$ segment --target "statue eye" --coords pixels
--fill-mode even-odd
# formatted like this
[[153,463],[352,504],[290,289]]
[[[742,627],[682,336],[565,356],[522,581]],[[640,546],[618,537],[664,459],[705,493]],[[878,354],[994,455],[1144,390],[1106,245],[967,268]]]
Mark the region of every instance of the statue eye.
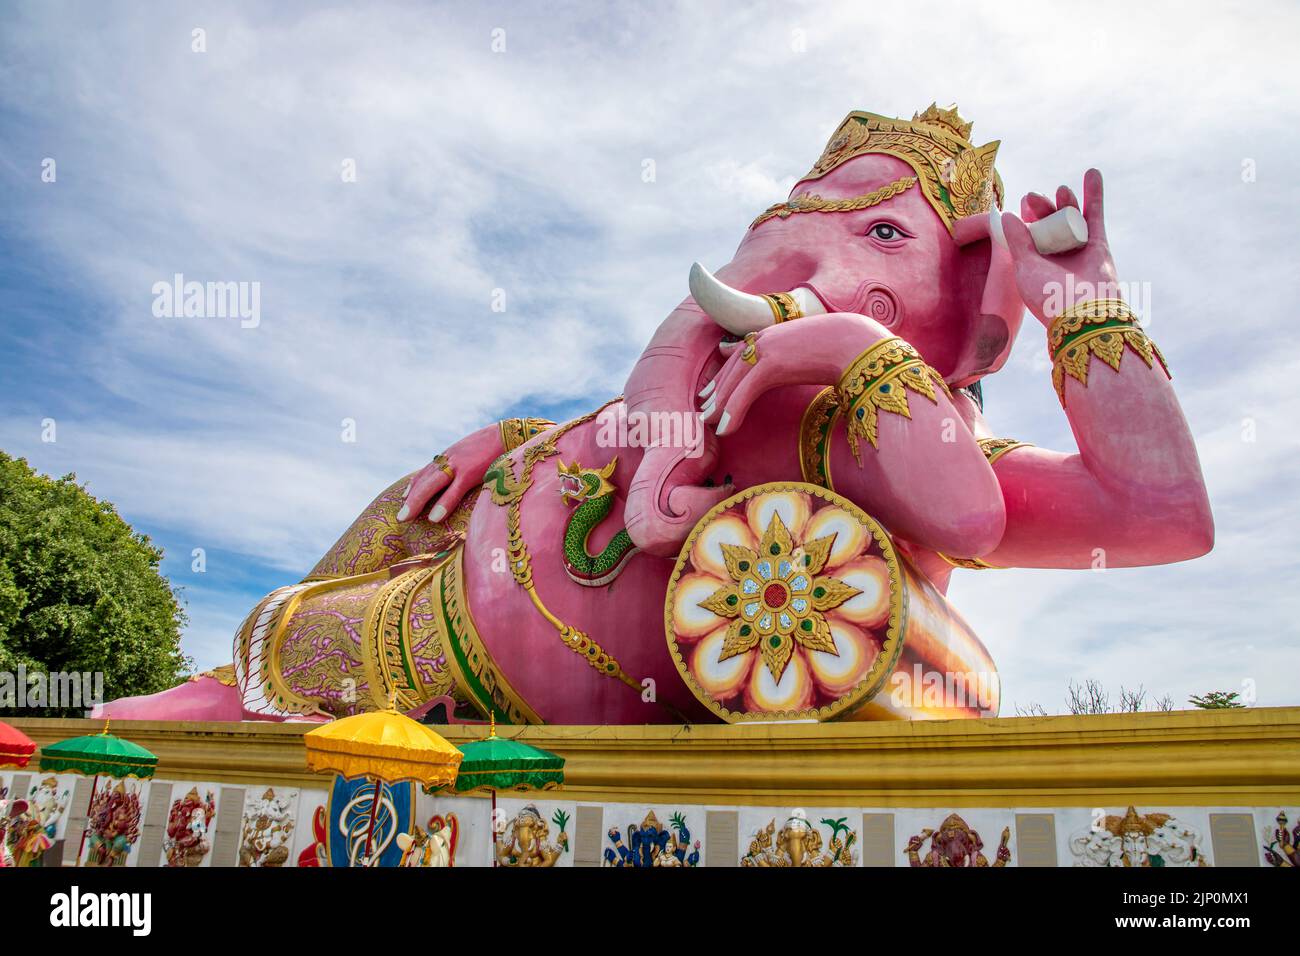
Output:
[[885,242],[892,242],[911,237],[896,225],[886,222],[878,222],[867,231],[866,236]]

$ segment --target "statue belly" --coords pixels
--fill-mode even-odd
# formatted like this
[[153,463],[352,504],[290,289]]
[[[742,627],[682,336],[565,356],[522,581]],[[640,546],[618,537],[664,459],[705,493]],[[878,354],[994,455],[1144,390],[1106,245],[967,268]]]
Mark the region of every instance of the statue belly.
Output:
[[[496,503],[489,494],[481,495],[470,521],[464,553],[467,604],[484,647],[515,696],[545,723],[665,723],[689,720],[715,721],[685,688],[668,652],[663,629],[663,598],[673,562],[642,553],[632,556],[613,580],[598,586],[582,586],[571,579],[565,568],[563,537],[574,508],[563,500],[555,459],[604,466],[615,452],[597,447],[591,427],[562,437],[557,455],[540,460],[517,509],[535,600],[510,567],[509,506]],[[635,460],[619,461],[614,483],[622,489],[634,470]],[[621,527],[622,498],[617,499],[606,523]],[[604,527],[592,543],[607,541],[612,532]],[[631,460],[625,447],[617,454]]]

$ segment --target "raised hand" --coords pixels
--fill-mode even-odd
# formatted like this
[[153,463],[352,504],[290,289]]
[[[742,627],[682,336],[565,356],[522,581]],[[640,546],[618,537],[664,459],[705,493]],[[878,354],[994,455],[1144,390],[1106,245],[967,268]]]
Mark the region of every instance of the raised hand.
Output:
[[1039,193],[1029,193],[1021,201],[1021,218],[1009,212],[1001,214],[1002,227],[1014,265],[1017,288],[1026,307],[1041,322],[1049,326],[1053,317],[1076,303],[1065,299],[1071,289],[1079,291],[1075,299],[1106,298],[1106,289],[1114,289],[1117,282],[1116,271],[1107,240],[1104,219],[1103,186],[1101,173],[1096,168],[1087,170],[1083,185],[1084,199],[1081,211],[1088,227],[1088,240],[1085,245],[1071,252],[1047,256],[1039,254],[1025,223],[1045,218],[1065,206],[1081,207],[1071,188],[1063,185],[1058,188],[1054,201]]

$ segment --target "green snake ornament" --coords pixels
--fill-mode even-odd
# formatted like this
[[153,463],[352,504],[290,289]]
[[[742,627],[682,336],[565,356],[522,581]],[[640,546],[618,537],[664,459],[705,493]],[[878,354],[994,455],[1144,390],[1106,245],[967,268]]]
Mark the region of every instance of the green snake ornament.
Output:
[[499,505],[507,505],[521,497],[531,483],[522,481],[516,478],[509,453],[505,453],[495,460],[485,474],[482,481],[487,488],[494,502]]
[[561,460],[557,464],[561,485],[561,497],[570,504],[576,506],[565,527],[563,550],[565,569],[570,579],[582,586],[595,587],[607,585],[621,573],[628,561],[638,550],[633,544],[625,528],[621,528],[598,554],[592,554],[587,547],[592,531],[610,514],[616,495],[616,490],[610,479],[618,462],[616,456],[600,470],[581,466],[576,460],[567,467]]

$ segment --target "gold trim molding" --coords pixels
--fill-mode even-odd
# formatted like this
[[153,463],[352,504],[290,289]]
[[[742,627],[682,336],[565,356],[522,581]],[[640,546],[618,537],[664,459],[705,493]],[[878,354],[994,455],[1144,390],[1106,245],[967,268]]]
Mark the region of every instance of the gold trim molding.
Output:
[[[1300,804],[1300,707],[983,720],[798,724],[501,727],[497,730],[566,757],[566,794],[578,801],[671,802],[723,805],[910,807],[1084,807],[1138,804],[1177,806],[1272,806]],[[326,789],[328,778],[307,771],[301,736],[314,726],[306,723],[137,722],[113,720],[113,731],[159,754],[158,778]],[[42,746],[74,735],[100,732],[102,720],[6,718]],[[455,744],[482,737],[484,727],[457,725],[437,729]]]

